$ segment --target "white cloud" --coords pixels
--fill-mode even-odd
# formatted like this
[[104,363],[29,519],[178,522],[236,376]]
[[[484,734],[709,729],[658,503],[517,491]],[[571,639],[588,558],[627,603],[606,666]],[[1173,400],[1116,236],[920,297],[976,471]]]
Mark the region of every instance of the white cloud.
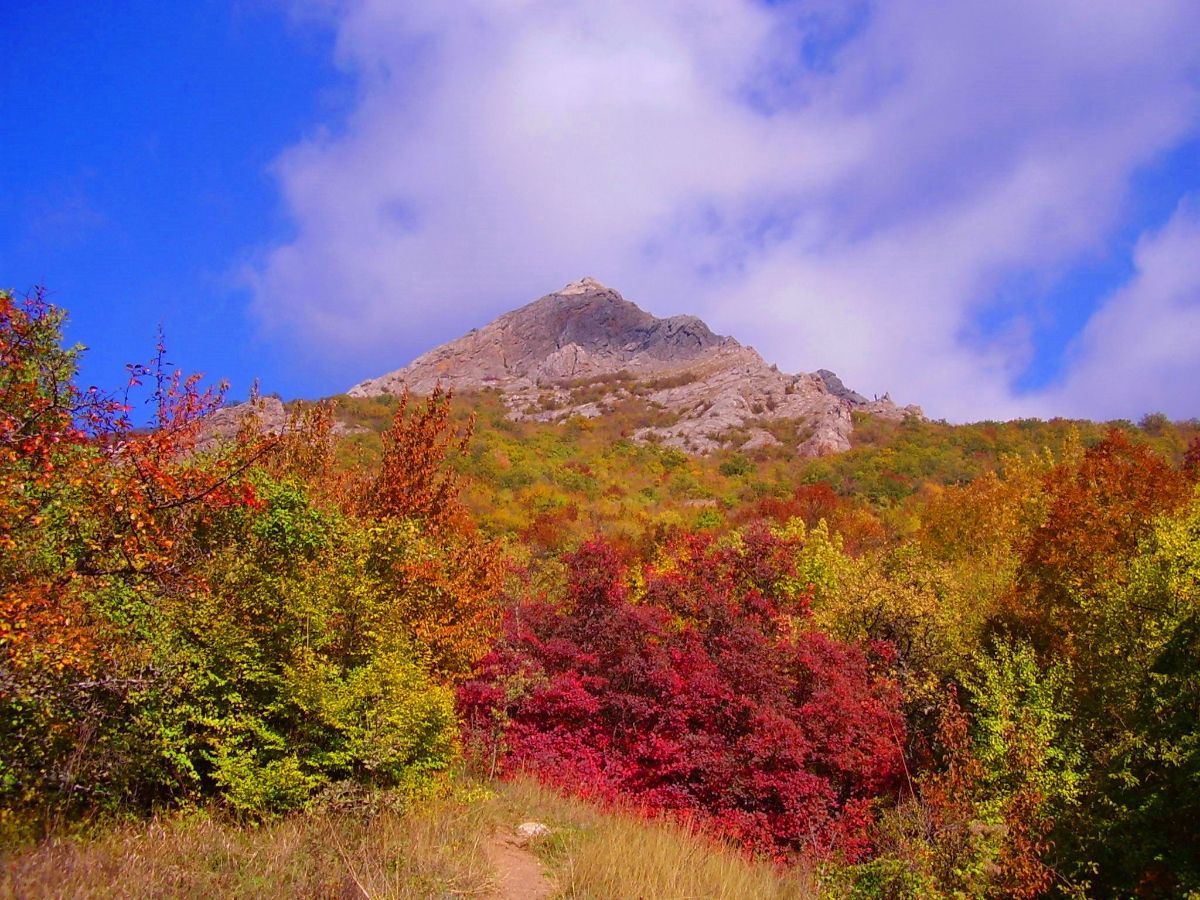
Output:
[[[1010,384],[1029,362],[1035,305],[1017,305],[1001,332],[981,333],[976,321],[1006,277],[1026,271],[1048,280],[1065,266],[1103,248],[1120,222],[1131,175],[1197,128],[1196,64],[1200,61],[1200,14],[1185,0],[1140,4],[1070,0],[981,4],[937,0],[858,7],[858,24],[842,3],[766,4],[733,0],[647,3],[630,0],[472,0],[446,5],[368,0],[331,8],[339,62],[359,77],[361,97],[343,133],[315,138],[285,152],[277,168],[296,238],[270,251],[251,277],[263,322],[356,367],[345,382],[399,365],[423,349],[583,274],[595,275],[655,312],[697,312],[789,369],[833,368],[860,391],[884,391],[950,417],[998,416],[1045,409],[1044,398],[1015,397]],[[1050,394],[1067,413],[1085,410],[1083,389]]]

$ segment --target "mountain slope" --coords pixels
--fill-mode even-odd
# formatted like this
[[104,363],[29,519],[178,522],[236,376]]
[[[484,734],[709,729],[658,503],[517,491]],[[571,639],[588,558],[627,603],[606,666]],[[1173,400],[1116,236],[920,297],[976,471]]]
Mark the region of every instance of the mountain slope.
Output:
[[792,444],[804,455],[817,456],[849,449],[854,409],[893,419],[920,413],[918,407],[899,408],[887,398],[873,402],[846,388],[831,371],[790,375],[767,363],[753,348],[713,332],[696,316],[655,317],[592,278],[584,278],[426,353],[403,368],[354,386],[348,393],[358,396],[432,391],[437,384],[460,391],[496,389],[502,392],[511,416],[552,422],[573,416],[598,417],[618,403],[634,401],[645,404],[648,422],[633,435],[640,440],[655,441],[703,454],[731,444],[750,448],[780,443]]

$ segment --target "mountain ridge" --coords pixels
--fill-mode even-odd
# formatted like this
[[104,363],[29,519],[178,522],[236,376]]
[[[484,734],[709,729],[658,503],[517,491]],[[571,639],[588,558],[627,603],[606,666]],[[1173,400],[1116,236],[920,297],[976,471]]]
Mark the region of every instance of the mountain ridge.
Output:
[[854,410],[892,419],[921,414],[919,407],[899,407],[887,397],[871,401],[845,386],[829,369],[791,375],[766,362],[754,348],[714,332],[697,316],[656,317],[593,278],[586,277],[500,316],[488,324],[422,354],[406,366],[354,385],[347,393],[358,398],[409,391],[425,395],[438,386],[458,391],[495,389],[502,392],[511,418],[549,421],[602,415],[615,403],[637,398],[654,414],[632,437],[702,454],[733,445],[748,449],[789,442],[804,456],[818,456],[849,449]]

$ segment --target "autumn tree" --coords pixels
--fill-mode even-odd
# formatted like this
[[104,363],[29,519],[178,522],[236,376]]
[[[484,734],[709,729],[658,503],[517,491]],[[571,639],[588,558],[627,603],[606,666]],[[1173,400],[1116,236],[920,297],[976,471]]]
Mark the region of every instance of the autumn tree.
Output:
[[1087,451],[1079,463],[1057,466],[1045,477],[1046,510],[1044,519],[1032,533],[1024,549],[1012,613],[1021,629],[1043,648],[1073,654],[1079,629],[1087,627],[1087,602],[1119,574],[1143,538],[1149,533],[1156,518],[1179,508],[1191,493],[1187,479],[1147,446],[1132,441],[1125,433],[1114,430],[1101,442]]
[[1176,514],[1159,517],[1119,576],[1092,594],[1086,606],[1088,627],[1079,633],[1086,652],[1077,653],[1076,667],[1088,678],[1079,688],[1074,728],[1091,764],[1079,814],[1059,837],[1075,858],[1090,864],[1088,875],[1099,895],[1181,896],[1200,889],[1196,819],[1200,812],[1198,748],[1200,735],[1196,713],[1200,695],[1197,655],[1200,614],[1200,494],[1193,494],[1190,503]]
[[1182,468],[1183,472],[1193,481],[1200,482],[1200,437],[1196,437],[1191,441],[1185,453]]
[[47,667],[55,670],[82,665],[95,648],[91,635],[66,579],[56,576],[53,545],[46,537],[71,522],[64,504],[85,487],[101,457],[90,444],[87,428],[101,428],[118,415],[117,405],[91,392],[80,392],[73,382],[78,348],[62,348],[59,339],[64,315],[49,305],[41,292],[23,300],[0,290],[0,551],[0,644],[7,684],[0,683],[1,692],[11,692],[15,672]]
[[365,507],[374,516],[418,519],[434,530],[463,528],[467,517],[459,499],[459,475],[448,464],[453,454],[466,452],[474,426],[473,416],[462,428],[452,422],[452,393],[443,391],[439,384],[423,403],[414,403],[406,387],[402,394],[390,428],[382,434],[383,451],[378,473],[364,498]]

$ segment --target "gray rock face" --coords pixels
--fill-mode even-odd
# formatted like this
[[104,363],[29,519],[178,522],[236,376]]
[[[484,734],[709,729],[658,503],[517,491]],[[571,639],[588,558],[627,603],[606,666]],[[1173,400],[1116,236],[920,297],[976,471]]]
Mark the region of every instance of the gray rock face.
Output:
[[349,392],[353,397],[399,392],[406,384],[413,393],[429,393],[438,382],[447,388],[468,389],[496,386],[509,390],[580,378],[601,376],[628,369],[632,374],[658,372],[701,357],[709,351],[735,341],[714,334],[701,320],[688,315],[659,320],[593,279],[585,278],[523,307],[503,315],[486,326],[423,354],[404,368],[354,386]]
[[815,374],[821,378],[830,392],[836,396],[847,400],[855,404],[862,405],[869,402],[864,396],[847,388],[836,374],[827,369],[819,369]]
[[607,401],[578,397],[578,386],[607,380],[612,386],[610,400],[639,396],[671,423],[640,428],[635,437],[702,454],[727,446],[762,447],[780,443],[782,432],[801,454],[817,456],[849,449],[854,408],[893,418],[920,413],[915,407],[900,411],[890,400],[870,401],[845,387],[831,371],[791,376],[766,363],[754,349],[712,331],[694,315],[658,319],[591,278],[586,277],[421,356],[406,367],[351,387],[351,396],[371,396],[408,390],[425,395],[438,385],[455,390],[501,389],[512,417],[554,421],[574,416],[602,416]]
[[260,397],[257,402],[245,402],[225,407],[215,411],[203,421],[196,445],[197,451],[204,451],[233,439],[249,417],[254,417],[257,430],[265,434],[278,434],[283,432],[288,423],[288,416],[283,404],[277,397]]

